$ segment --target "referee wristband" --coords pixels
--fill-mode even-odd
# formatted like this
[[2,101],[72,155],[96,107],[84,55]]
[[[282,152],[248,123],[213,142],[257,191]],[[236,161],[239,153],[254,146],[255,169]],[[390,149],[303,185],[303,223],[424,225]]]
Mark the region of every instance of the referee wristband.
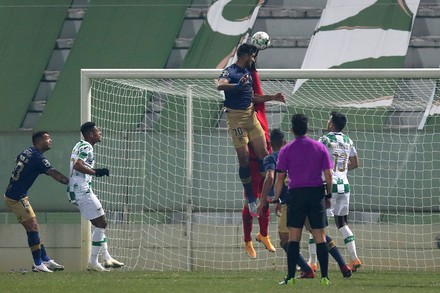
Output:
[[280,199],[275,199],[277,200],[272,200],[273,205],[274,204],[276,203],[280,204],[281,203]]
[[333,198],[332,197],[332,193],[328,193],[330,194],[326,194],[325,197],[329,199]]

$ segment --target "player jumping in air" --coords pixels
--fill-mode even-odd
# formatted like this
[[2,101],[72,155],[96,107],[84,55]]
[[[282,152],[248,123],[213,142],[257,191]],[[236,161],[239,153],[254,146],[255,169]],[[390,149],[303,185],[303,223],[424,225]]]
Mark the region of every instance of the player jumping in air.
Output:
[[[256,254],[251,241],[250,232],[252,228],[252,217],[258,217],[256,210],[257,202],[256,204],[257,191],[253,187],[252,171],[250,165],[250,149],[252,149],[258,163],[258,168],[260,175],[264,177],[264,173],[263,158],[269,154],[267,144],[266,134],[261,125],[256,114],[254,104],[262,103],[273,100],[278,101],[285,102],[285,98],[283,94],[279,93],[272,95],[262,95],[254,92],[253,83],[253,77],[250,68],[255,61],[256,49],[255,45],[241,44],[237,51],[237,62],[226,68],[225,68],[219,78],[217,86],[217,90],[224,90],[225,94],[224,110],[227,116],[227,121],[232,140],[237,153],[239,164],[239,176],[242,182],[247,198],[247,205],[243,210],[243,222],[245,231],[245,246],[247,254],[251,258],[256,258]],[[261,220],[260,222],[260,232],[257,236],[257,241],[262,241],[270,251],[275,251],[267,235],[267,226],[261,233]],[[268,213],[263,222],[268,218]]]

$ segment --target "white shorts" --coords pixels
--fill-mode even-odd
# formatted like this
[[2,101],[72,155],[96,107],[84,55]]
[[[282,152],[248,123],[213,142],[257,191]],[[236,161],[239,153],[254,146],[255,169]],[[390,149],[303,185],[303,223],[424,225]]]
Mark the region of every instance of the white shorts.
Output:
[[338,216],[343,216],[348,215],[349,211],[349,206],[350,192],[346,193],[333,193],[332,196],[332,207],[329,209],[327,209],[327,217]]
[[95,219],[104,215],[105,213],[99,200],[95,194],[93,193],[92,189],[87,186],[76,186],[73,190],[68,193],[68,195],[70,202],[78,207],[80,211],[82,216],[83,216],[89,220]]

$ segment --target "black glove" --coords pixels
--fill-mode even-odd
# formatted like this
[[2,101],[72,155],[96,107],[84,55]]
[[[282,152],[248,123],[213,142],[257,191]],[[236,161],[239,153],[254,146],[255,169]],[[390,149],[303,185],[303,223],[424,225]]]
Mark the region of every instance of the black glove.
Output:
[[94,169],[95,173],[96,172],[95,176],[97,177],[101,177],[107,175],[105,176],[109,176],[109,170],[105,168],[101,169]]

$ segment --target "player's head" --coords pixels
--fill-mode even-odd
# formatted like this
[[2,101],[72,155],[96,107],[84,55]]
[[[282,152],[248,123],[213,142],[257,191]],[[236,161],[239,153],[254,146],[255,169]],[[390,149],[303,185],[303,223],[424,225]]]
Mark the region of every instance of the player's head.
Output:
[[257,50],[256,46],[252,44],[243,43],[238,47],[237,52],[237,57],[238,59],[243,61],[246,68],[249,68],[255,61],[255,57]]
[[334,111],[335,112],[332,112],[328,122],[327,129],[330,131],[335,131],[339,132],[343,130],[346,125],[347,119],[344,115],[338,112]]
[[36,131],[38,132],[34,132],[32,136],[32,142],[33,146],[43,152],[51,149],[52,141],[47,131]]
[[292,132],[293,132],[295,136],[305,136],[308,130],[308,118],[303,114],[296,114],[294,115],[293,115],[291,120],[292,126]]
[[85,122],[81,127],[81,132],[84,137],[85,140],[89,142],[93,145],[96,143],[101,141],[101,131],[99,130],[94,122]]
[[270,136],[270,141],[271,145],[274,150],[278,150],[282,148],[284,145],[286,141],[285,141],[283,132],[279,129],[275,129],[271,131]]

